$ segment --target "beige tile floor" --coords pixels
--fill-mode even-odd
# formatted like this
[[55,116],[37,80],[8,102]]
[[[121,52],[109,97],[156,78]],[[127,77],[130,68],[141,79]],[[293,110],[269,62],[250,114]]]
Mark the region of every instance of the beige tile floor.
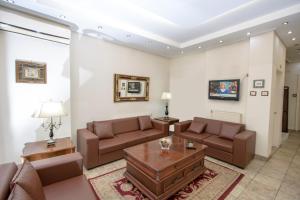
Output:
[[211,158],[207,158],[213,160],[216,162],[241,172],[245,174],[245,176],[226,199],[247,200],[300,200],[300,132],[296,133],[294,132],[289,135],[288,139],[284,141],[280,148],[275,151],[271,158],[267,161],[263,161],[255,158],[244,170],[238,168]]
[[[230,194],[226,199],[229,200],[270,200],[268,199],[277,200],[300,200],[300,132],[296,133],[290,133],[288,139],[284,141],[280,148],[276,150],[272,156],[268,161],[264,161],[255,158],[245,169],[242,169],[212,158],[206,157],[207,159],[245,174],[244,178],[241,181]],[[125,160],[119,160],[108,165],[104,165],[91,170],[84,170],[85,175],[89,178],[101,174],[126,166]]]

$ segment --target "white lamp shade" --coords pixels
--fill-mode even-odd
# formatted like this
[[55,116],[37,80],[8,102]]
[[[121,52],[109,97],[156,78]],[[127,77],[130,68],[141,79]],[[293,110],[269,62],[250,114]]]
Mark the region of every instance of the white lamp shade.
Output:
[[169,92],[163,92],[161,98],[163,100],[170,100],[172,97],[171,93]]
[[38,118],[42,118],[57,117],[66,115],[65,111],[64,110],[63,103],[61,102],[56,102],[50,101],[42,104],[39,110],[38,110],[34,113],[33,113],[32,117]]

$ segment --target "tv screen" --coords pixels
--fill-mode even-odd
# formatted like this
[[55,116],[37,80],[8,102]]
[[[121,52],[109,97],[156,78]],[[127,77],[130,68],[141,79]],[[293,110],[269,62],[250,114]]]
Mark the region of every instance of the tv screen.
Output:
[[209,81],[209,99],[228,100],[233,100],[238,101],[239,99],[239,94],[240,80],[238,79],[234,79],[232,80],[213,80]]

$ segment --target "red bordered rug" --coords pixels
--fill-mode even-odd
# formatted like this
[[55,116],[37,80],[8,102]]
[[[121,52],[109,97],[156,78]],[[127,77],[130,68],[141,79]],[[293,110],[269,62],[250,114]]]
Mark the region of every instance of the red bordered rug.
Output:
[[[238,172],[228,168],[209,161],[205,160],[205,165],[207,169],[203,174],[198,177],[184,188],[168,199],[173,200],[194,199],[217,200],[223,200],[230,193],[243,177],[244,175]],[[149,199],[141,193],[136,187],[126,180],[126,179],[123,175],[126,169],[125,167],[103,174],[94,177],[89,179],[89,181],[98,197],[102,200],[111,199],[115,200],[119,199],[134,200],[144,200]]]

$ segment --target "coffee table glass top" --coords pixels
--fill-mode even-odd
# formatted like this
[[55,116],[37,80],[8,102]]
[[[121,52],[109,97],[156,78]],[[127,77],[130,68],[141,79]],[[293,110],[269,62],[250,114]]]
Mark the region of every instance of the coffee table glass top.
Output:
[[180,137],[174,136],[164,137],[172,142],[169,150],[162,150],[160,146],[160,140],[162,139],[155,140],[134,146],[128,148],[124,150],[126,154],[133,158],[137,161],[146,165],[156,171],[160,171],[170,166],[179,161],[190,157],[198,153],[203,151],[206,147],[206,146],[196,142],[193,142],[195,149],[187,149],[186,147],[188,140]]

